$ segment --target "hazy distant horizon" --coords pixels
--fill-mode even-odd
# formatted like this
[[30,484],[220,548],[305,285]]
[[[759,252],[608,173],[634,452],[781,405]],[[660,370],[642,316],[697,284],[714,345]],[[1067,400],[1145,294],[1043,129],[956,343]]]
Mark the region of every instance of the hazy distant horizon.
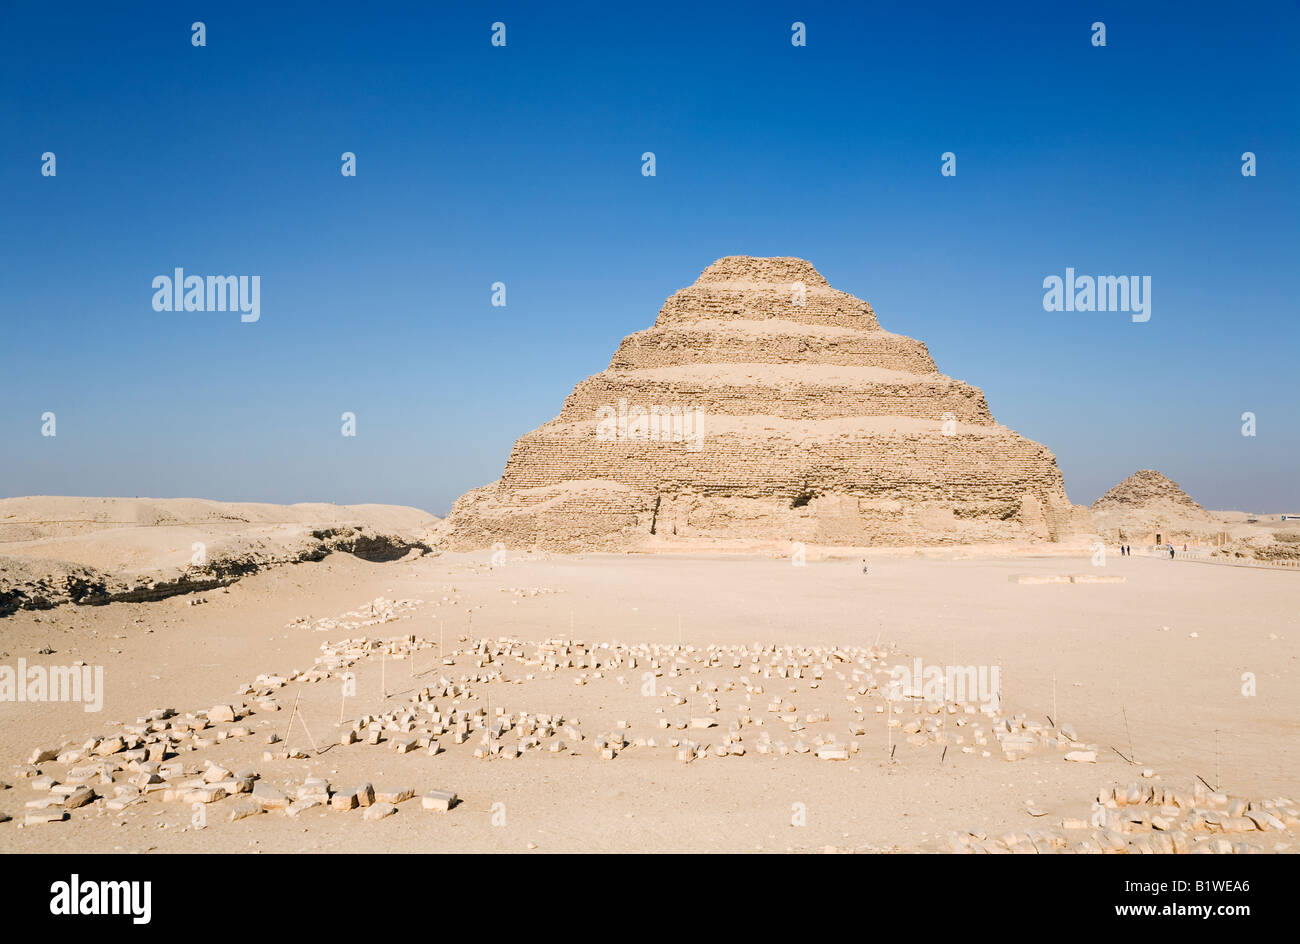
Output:
[[[0,498],[121,498],[133,500],[205,500],[236,504],[258,504],[285,505],[326,503],[344,506],[367,505],[381,505],[414,508],[440,518],[446,518],[451,506],[443,509],[435,509],[399,502],[333,502],[323,499],[303,499],[278,502],[251,498],[226,498],[203,495],[96,495],[7,495]],[[1270,517],[1285,514],[1289,517],[1300,516],[1300,512],[1284,508],[1271,509],[1249,508],[1221,508],[1205,506],[1207,511],[1240,513]],[[1091,505],[1091,502],[1078,502],[1070,495],[1073,504]]]
[[[304,14],[239,3],[193,12],[158,2],[75,14],[24,4],[1,11],[0,282],[6,368],[0,379],[0,494],[404,504],[444,515],[458,495],[499,478],[515,439],[554,417],[576,383],[605,368],[623,336],[650,327],[662,302],[722,255],[800,256],[838,288],[871,302],[884,329],[924,341],[942,373],[983,389],[995,420],[1055,453],[1072,502],[1086,505],[1139,468],[1159,469],[1207,509],[1300,514],[1300,405],[1294,382],[1300,346],[1293,278],[1300,253],[1300,8],[1281,2],[1239,7],[1099,3],[1085,11],[1013,2],[996,15],[958,5],[884,10],[756,3],[742,14],[697,5],[554,9],[507,1],[489,11],[398,2],[376,11],[323,2]],[[1044,279],[1066,273],[1150,277],[1150,321],[1121,312],[1045,311]],[[155,308],[155,280],[174,273],[258,277],[258,314]],[[206,47],[190,44],[193,20],[206,22]],[[791,46],[793,20],[806,23],[807,46]],[[1092,22],[1106,22],[1106,47],[1091,44]],[[494,21],[508,27],[506,47],[490,44]],[[357,436],[340,436],[342,414],[355,414]],[[340,173],[343,153],[355,154],[356,177]],[[507,286],[506,307],[490,304],[496,282]],[[643,176],[643,153],[655,152],[656,176]],[[1243,153],[1254,154],[1257,176],[1242,176]],[[1245,412],[1256,415],[1256,436],[1241,435]],[[44,414],[57,417],[57,436],[42,436]],[[42,175],[44,154],[57,155],[57,174]],[[940,174],[951,151],[957,175]]]

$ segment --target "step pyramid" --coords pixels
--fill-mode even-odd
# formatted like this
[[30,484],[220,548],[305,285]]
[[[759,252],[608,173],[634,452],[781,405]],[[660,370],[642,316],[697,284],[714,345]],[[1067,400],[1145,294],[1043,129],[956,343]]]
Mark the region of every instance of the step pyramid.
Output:
[[870,304],[831,287],[810,263],[800,259],[733,256],[713,262],[693,284],[668,298],[652,327],[624,338],[607,369],[577,384],[555,419],[518,439],[499,481],[461,496],[449,515],[446,534],[453,549],[534,547],[559,551],[647,549],[669,545],[787,542],[850,546],[911,545],[1058,540],[1084,526],[1068,499],[1052,452],[996,423],[980,389],[941,374],[923,342],[882,330]]

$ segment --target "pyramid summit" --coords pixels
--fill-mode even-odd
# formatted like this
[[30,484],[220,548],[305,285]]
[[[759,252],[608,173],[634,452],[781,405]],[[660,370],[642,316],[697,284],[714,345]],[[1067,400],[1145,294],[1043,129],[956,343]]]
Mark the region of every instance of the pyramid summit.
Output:
[[500,481],[465,494],[453,507],[445,531],[450,546],[461,551],[497,544],[558,550],[621,550],[679,545],[801,541],[828,546],[908,545],[1057,540],[1087,526],[1068,498],[1052,452],[996,423],[980,389],[941,374],[923,342],[882,330],[870,304],[831,287],[810,263],[800,259],[728,256],[709,265],[695,282],[667,299],[652,327],[624,338],[607,369],[577,384],[554,419],[517,440]]
[[838,326],[859,329],[880,327],[869,304],[847,293],[832,289],[826,279],[807,261],[790,257],[763,258],[744,256],[729,256],[718,260],[706,268],[694,284],[675,293],[663,306],[656,322],[656,327],[703,320],[763,320],[774,318],[801,323]]
[[696,281],[694,285],[729,283],[765,283],[785,288],[796,282],[802,282],[807,286],[829,289],[829,284],[810,262],[793,257],[772,257],[728,256],[720,259],[708,266]]

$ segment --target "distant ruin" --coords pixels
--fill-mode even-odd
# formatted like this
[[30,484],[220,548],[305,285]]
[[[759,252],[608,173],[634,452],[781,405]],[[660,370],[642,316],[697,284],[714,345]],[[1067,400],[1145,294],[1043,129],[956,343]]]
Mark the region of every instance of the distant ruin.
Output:
[[1208,512],[1188,495],[1179,485],[1156,470],[1142,469],[1120,482],[1095,501],[1091,507],[1094,524],[1100,534],[1109,540],[1150,545],[1173,543],[1194,545],[1227,543],[1228,537],[1227,526],[1222,519]]

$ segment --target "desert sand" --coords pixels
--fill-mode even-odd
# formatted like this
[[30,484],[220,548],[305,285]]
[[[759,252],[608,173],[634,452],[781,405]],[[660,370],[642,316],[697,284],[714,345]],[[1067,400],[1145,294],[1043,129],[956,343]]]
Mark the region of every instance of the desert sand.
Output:
[[[0,767],[12,789],[0,790],[0,849],[7,851],[824,851],[949,851],[956,836],[1088,847],[1094,800],[1116,784],[1191,795],[1199,775],[1229,797],[1269,800],[1298,792],[1295,573],[1110,555],[1103,571],[1124,583],[1025,584],[1013,577],[1095,573],[1087,556],[1021,554],[1010,557],[873,557],[864,576],[860,561],[688,555],[521,555],[491,564],[489,554],[440,554],[381,564],[342,554],[257,573],[225,588],[155,601],[21,611],[4,619],[2,662],[104,665],[105,707],[96,715],[75,704],[0,703]],[[235,722],[211,722],[177,753],[187,780],[216,764],[292,796],[313,777],[345,795],[366,782],[377,792],[414,791],[383,819],[324,806],[229,819],[249,798],[236,795],[202,806],[206,827],[195,828],[193,803],[154,791],[116,811],[102,799],[69,812],[67,821],[22,827],[27,802],[48,795],[14,776],[38,747],[82,746],[165,707],[184,715],[243,702],[253,711]],[[1065,747],[1041,743],[1011,762],[983,714],[931,714],[911,702],[896,704],[897,729],[874,710],[891,703],[852,684],[857,652],[878,652],[881,664],[999,664],[1003,717],[1073,734],[1096,763],[1068,761]],[[412,707],[411,696],[443,679],[464,681],[469,691],[430,699],[444,717],[455,708],[560,716],[583,736],[571,741],[561,728],[512,760],[502,750],[526,739],[513,729],[495,737],[498,753],[481,757],[483,728],[458,745],[443,734],[438,755],[394,749],[406,733],[388,730],[379,744],[339,744],[356,719]],[[326,644],[361,638],[406,641],[413,635],[429,643],[409,657],[371,655],[355,663],[356,695],[342,705],[340,680],[289,681],[261,698],[243,688],[260,675],[310,669]],[[602,644],[668,646],[656,695],[643,694],[644,656],[638,664],[554,670],[487,653],[507,637],[530,659],[546,639],[582,640],[600,660],[613,657]],[[818,647],[845,655],[817,680],[749,672],[751,653],[785,665]],[[1228,834],[1182,826],[1188,842],[1248,843],[1268,852],[1293,848],[1296,826]],[[91,760],[121,763],[121,753],[35,765],[61,783]],[[431,790],[453,791],[461,802],[448,812],[423,810],[420,797]],[[715,755],[732,723],[753,720],[737,730],[745,754]],[[940,738],[908,738],[906,724],[944,720]],[[736,668],[732,648],[712,667],[695,660],[710,647],[747,647]],[[817,757],[817,738],[849,749],[846,760]],[[686,763],[670,737],[709,747]],[[1242,672],[1257,674],[1258,694],[1242,696]],[[792,751],[760,753],[765,734]],[[1198,798],[1197,809],[1224,812],[1212,795]],[[1121,844],[1157,834],[1134,825]],[[627,741],[605,760],[598,742]],[[111,798],[115,788],[90,779],[93,790]],[[302,718],[287,726],[295,700]]]

